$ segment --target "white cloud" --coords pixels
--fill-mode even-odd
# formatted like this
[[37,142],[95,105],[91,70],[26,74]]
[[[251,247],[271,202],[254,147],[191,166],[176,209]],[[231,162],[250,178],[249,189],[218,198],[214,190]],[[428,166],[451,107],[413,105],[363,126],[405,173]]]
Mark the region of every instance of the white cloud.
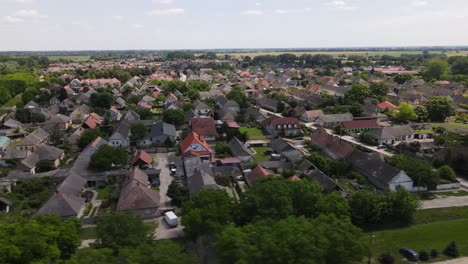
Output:
[[124,17],[119,15],[115,15],[114,17],[113,15],[113,19],[118,20],[116,21],[121,21],[125,18]]
[[171,4],[175,2],[175,0],[155,0],[159,3],[164,4]]
[[85,31],[92,31],[96,28],[94,26],[86,22],[80,21],[74,21],[73,20],[72,25],[76,26],[81,29]]
[[411,2],[411,5],[416,7],[420,7],[427,6],[429,3],[427,1],[423,0],[415,0]]
[[259,2],[255,3],[255,4],[257,7],[263,5]]
[[24,4],[33,3],[37,1],[34,0],[12,0],[17,3]]
[[244,11],[240,14],[244,15],[247,15],[260,16],[264,14],[263,11],[259,10],[245,10],[247,11]]
[[21,22],[24,20],[17,17],[11,16],[7,16],[5,17],[4,18],[5,22],[10,23],[16,23]]
[[138,24],[134,24],[132,25],[135,29],[139,29],[144,28],[144,25]]
[[49,17],[46,15],[42,14],[38,11],[33,9],[27,10],[23,9],[16,12],[14,15],[16,17],[27,19],[43,19]]
[[275,10],[275,13],[278,14],[286,14],[303,13],[310,12],[311,10],[311,8],[306,8],[302,9],[279,9]]
[[354,10],[357,8],[354,6],[350,6],[346,1],[340,0],[334,0],[336,1],[331,1],[325,4],[332,7],[336,9],[345,10]]
[[181,8],[173,8],[171,9],[157,9],[147,12],[147,15],[152,16],[156,16],[173,15],[181,15],[185,13],[185,10]]

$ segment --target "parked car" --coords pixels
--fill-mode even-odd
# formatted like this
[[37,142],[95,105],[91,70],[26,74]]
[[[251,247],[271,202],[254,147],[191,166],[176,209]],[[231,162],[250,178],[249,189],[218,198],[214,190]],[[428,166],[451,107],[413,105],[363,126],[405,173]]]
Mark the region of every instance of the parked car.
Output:
[[173,228],[178,226],[179,222],[179,220],[177,216],[174,212],[170,211],[164,213],[164,220],[168,225],[169,227]]
[[412,261],[415,262],[419,260],[419,256],[418,255],[414,250],[407,248],[401,248],[399,251],[401,255],[407,259],[408,261]]
[[378,144],[377,149],[386,149],[387,147],[388,146],[381,144],[383,145],[379,145]]

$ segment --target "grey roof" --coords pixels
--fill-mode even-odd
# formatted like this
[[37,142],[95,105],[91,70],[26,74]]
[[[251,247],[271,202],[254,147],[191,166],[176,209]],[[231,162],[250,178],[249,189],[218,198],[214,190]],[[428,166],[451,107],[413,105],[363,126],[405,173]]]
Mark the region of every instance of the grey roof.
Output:
[[21,141],[17,146],[25,146],[38,145],[47,139],[50,135],[50,134],[41,128],[38,128],[38,129],[32,132]]
[[128,122],[123,121],[121,122],[120,122],[116,129],[113,132],[113,133],[109,139],[110,140],[115,140],[128,139],[130,135],[131,130],[130,125]]
[[177,134],[176,129],[174,125],[163,122],[159,122],[157,123],[152,125],[151,130],[151,137],[157,137],[165,135],[168,136],[175,137],[173,138],[177,137]]
[[159,207],[160,197],[159,191],[153,190],[149,188],[148,181],[148,176],[142,171],[136,167],[135,167],[131,173],[130,172],[129,178],[122,188],[121,190],[119,199],[117,205],[117,210],[120,211],[136,210],[145,209],[155,208]]
[[278,105],[278,101],[275,100],[270,98],[265,97],[261,99],[260,102],[259,102],[262,107],[266,107],[265,106],[269,107],[273,109],[276,109]]
[[115,102],[119,105],[123,107],[124,106],[126,105],[126,102],[123,98],[119,97],[118,97]]
[[293,165],[291,162],[279,161],[268,161],[264,162],[259,162],[258,165],[259,165],[266,169],[276,170],[279,169],[290,169],[294,166]]
[[237,137],[233,137],[228,143],[229,146],[233,156],[239,156],[244,152],[251,156],[253,156],[253,153],[246,147],[244,143],[240,141]]
[[298,165],[297,170],[304,173],[306,173],[308,171],[316,169],[315,168],[315,167],[309,160],[305,159]]
[[308,174],[309,179],[314,182],[318,184],[325,192],[331,192],[336,189],[337,185],[331,178],[326,175],[321,171],[316,168]]
[[286,150],[287,151],[291,151],[286,149],[289,148],[294,148],[289,142],[282,138],[278,138],[276,139],[271,140],[271,145],[272,147],[276,152],[281,154],[282,152]]
[[195,103],[195,110],[199,110],[210,109],[212,108],[210,107],[206,104],[198,100]]
[[346,114],[336,114],[324,115],[318,118],[324,123],[336,123],[349,121],[353,121],[353,117],[352,114],[348,113],[344,113]]
[[282,155],[286,157],[286,159],[294,163],[298,162],[302,160],[303,156],[302,152],[298,150],[290,150],[292,151],[287,151],[282,153]]
[[392,139],[398,137],[406,136],[411,135],[413,134],[411,126],[407,125],[396,125],[398,126],[385,127],[375,130],[371,132],[376,138],[381,139]]
[[12,128],[16,128],[22,126],[22,123],[14,119],[9,119],[3,123],[3,127],[4,126]]
[[11,206],[13,203],[11,201],[4,197],[0,197],[0,202],[1,202],[7,205]]
[[140,120],[140,115],[134,111],[132,110],[128,110],[123,119],[124,120],[131,121]]
[[42,144],[38,146],[37,146],[36,150],[26,158],[20,162],[20,163],[29,168],[34,168],[39,161],[43,160],[47,160],[54,161],[60,158],[64,152],[64,150],[52,146],[44,145],[46,144]]
[[209,188],[219,189],[221,187],[216,184],[213,175],[213,171],[210,165],[209,161],[203,161],[198,157],[190,157],[184,159],[184,166],[186,174],[187,182],[188,187],[191,195],[199,193],[202,189]]
[[388,183],[391,182],[393,178],[399,174],[400,171],[401,170],[388,164],[381,159],[375,155],[364,152],[357,149],[353,151],[354,152],[345,159],[351,162],[356,170],[366,176],[371,183],[384,190],[388,188]]
[[12,149],[10,150],[6,150],[3,155],[2,159],[7,160],[24,159],[27,157],[29,151],[27,150],[18,150]]

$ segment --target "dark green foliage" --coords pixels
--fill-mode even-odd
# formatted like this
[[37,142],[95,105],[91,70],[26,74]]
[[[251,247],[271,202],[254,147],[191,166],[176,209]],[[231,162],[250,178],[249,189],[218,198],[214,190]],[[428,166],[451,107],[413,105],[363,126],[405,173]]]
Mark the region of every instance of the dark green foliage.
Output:
[[388,83],[381,81],[383,82],[375,82],[370,85],[371,94],[376,97],[381,97],[386,96],[389,91]]
[[439,167],[437,171],[438,171],[439,175],[439,177],[442,179],[444,179],[455,182],[457,177],[455,172],[450,166],[446,165],[442,165],[444,166]]
[[428,102],[425,105],[426,108],[428,112],[429,117],[432,122],[440,122],[445,121],[446,118],[451,116],[455,114],[455,108],[453,103],[450,98],[443,96],[435,96],[430,98]]
[[153,115],[153,114],[150,109],[143,108],[140,108],[136,109],[136,112],[140,115],[140,119],[143,120],[148,120],[152,119]]
[[112,105],[113,104],[115,99],[113,95],[109,93],[105,92],[103,93],[94,93],[91,95],[90,100],[91,106],[105,109],[109,109]]
[[459,251],[457,245],[455,241],[453,241],[443,250],[444,255],[455,258],[460,256]]
[[147,126],[142,123],[136,123],[131,126],[131,130],[130,141],[135,145],[140,141],[144,139],[148,136],[149,132],[149,130]]
[[[231,92],[226,95],[226,97],[230,100],[232,100],[238,103],[241,109],[244,108],[244,109],[250,106],[249,100],[243,92],[243,88],[240,86],[234,86]],[[279,109],[277,110],[280,112],[281,112]]]
[[364,100],[371,95],[371,90],[369,86],[361,84],[354,84],[351,89],[348,90],[345,95],[346,100],[350,101],[351,102],[356,102],[363,103]]
[[202,235],[208,235],[217,234],[234,220],[234,211],[236,207],[236,203],[234,199],[230,198],[227,193],[223,190],[206,189],[199,193],[189,201],[183,203],[182,210],[182,223],[185,227],[185,231],[188,236],[192,238],[196,238]]
[[379,263],[384,264],[393,264],[395,261],[393,256],[389,254],[388,254],[385,253],[380,255],[378,261],[379,259]]
[[436,249],[432,249],[430,253],[432,259],[433,258],[437,258],[438,256],[438,251]]
[[40,160],[36,165],[38,172],[46,172],[52,170],[54,167],[54,162],[49,160]]
[[426,69],[423,73],[423,75],[424,79],[429,81],[432,80],[440,80],[444,74],[448,73],[448,65],[447,61],[440,59],[433,59],[429,61],[428,61],[426,65]]
[[17,120],[23,123],[41,123],[46,121],[46,119],[44,115],[40,113],[33,113],[28,109],[24,108],[20,108],[16,110],[15,116]]
[[382,201],[380,196],[375,192],[366,190],[358,190],[360,191],[353,192],[349,198],[349,204],[351,211],[351,216],[354,224],[362,227],[368,225],[376,224],[380,222],[382,218],[382,209],[384,205]]
[[[42,203],[46,201],[54,191],[55,189],[54,185],[51,183],[49,178],[33,178],[35,179],[26,180],[19,183],[14,186],[11,193],[8,194],[8,197],[11,197],[14,201],[16,200],[21,202],[21,209],[25,210],[30,209],[36,209],[40,207]],[[14,203],[14,207],[19,205],[15,204]]]
[[423,250],[424,251],[420,251],[419,254],[419,259],[422,261],[429,261],[430,258],[428,253],[427,252]]
[[129,158],[127,153],[125,149],[121,148],[115,148],[108,145],[102,145],[91,157],[89,165],[90,168],[98,171],[102,171],[111,170],[115,166],[119,167],[124,166],[128,164]]
[[54,263],[60,259],[68,259],[75,251],[80,244],[79,235],[79,220],[72,218],[64,222],[57,216],[41,216],[33,220],[21,219],[12,223],[5,223],[0,226],[0,263],[16,263],[20,264],[37,263]]
[[5,103],[17,95],[23,92],[29,87],[33,88],[38,86],[39,81],[37,77],[30,73],[20,72],[16,72],[18,73],[13,73],[4,75],[0,75],[0,105]]
[[88,129],[83,132],[77,142],[78,148],[79,146],[82,150],[83,149],[91,143],[97,138],[99,137],[103,138],[107,138],[109,136],[104,132],[99,129],[101,128],[96,128],[94,129]]
[[425,161],[411,156],[405,155],[395,155],[388,159],[388,162],[392,165],[400,169],[405,171],[412,179],[418,186],[418,182],[422,186],[433,187],[437,184],[439,180],[438,175],[432,168],[431,164]]
[[362,243],[360,230],[352,225],[348,220],[339,219],[334,216],[321,216],[315,219],[311,219],[291,217],[279,221],[263,220],[253,224],[240,227],[227,227],[220,235],[218,241],[218,250],[221,263],[321,263],[340,264],[355,263],[363,258],[365,251]]
[[168,187],[167,196],[171,198],[171,202],[175,205],[180,206],[184,201],[188,200],[189,191],[186,187],[180,184],[175,181],[172,181],[170,185]]
[[215,152],[216,150],[216,155],[219,157],[227,157],[231,155],[231,151],[227,143],[223,142],[217,142],[216,145]]
[[394,77],[394,81],[398,83],[399,84],[403,84],[408,81],[414,79],[414,76],[410,74],[408,74],[404,73],[406,74],[401,74],[397,75]]
[[141,218],[128,214],[112,214],[100,218],[97,224],[97,230],[98,242],[100,246],[110,248],[117,252],[120,248],[129,247],[137,247],[146,243],[152,239],[152,229],[143,222]]
[[378,141],[377,140],[372,134],[368,132],[363,132],[365,133],[361,133],[359,137],[360,141],[366,144],[373,145],[377,145]]
[[429,118],[429,114],[426,107],[421,105],[418,106],[414,108],[414,113],[418,116],[417,121],[422,122],[426,122]]
[[172,124],[176,126],[180,126],[184,124],[185,117],[184,115],[184,111],[181,109],[175,110],[169,109],[163,111],[163,121],[167,123]]

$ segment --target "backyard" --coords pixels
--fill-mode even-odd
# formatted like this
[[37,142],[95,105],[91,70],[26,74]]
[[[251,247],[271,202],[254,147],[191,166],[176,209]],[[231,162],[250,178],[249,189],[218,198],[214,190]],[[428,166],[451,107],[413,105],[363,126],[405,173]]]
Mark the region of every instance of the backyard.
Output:
[[252,148],[256,153],[255,152],[254,158],[256,162],[260,162],[269,161],[271,156],[265,153],[269,147],[254,147],[256,148]]
[[252,128],[242,127],[239,129],[241,133],[242,133],[246,132],[249,140],[257,140],[264,139],[266,138],[262,130],[261,130],[257,128]]

